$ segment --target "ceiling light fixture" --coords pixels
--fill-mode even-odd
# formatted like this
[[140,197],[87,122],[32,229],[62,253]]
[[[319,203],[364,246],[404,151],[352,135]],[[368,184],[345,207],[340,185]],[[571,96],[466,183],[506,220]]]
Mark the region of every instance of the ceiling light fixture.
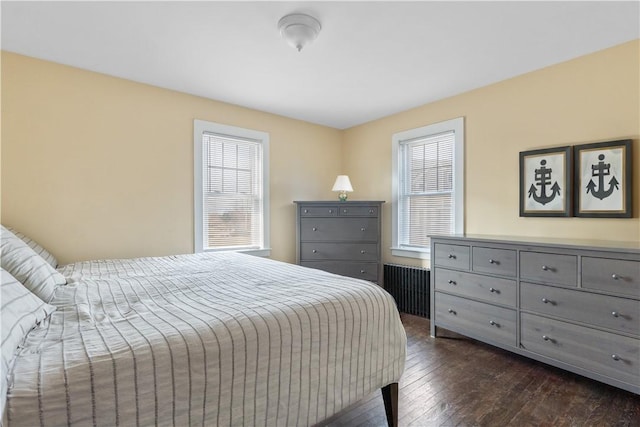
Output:
[[321,24],[317,19],[309,15],[297,13],[287,15],[280,19],[278,23],[278,27],[283,38],[293,47],[300,51],[301,51],[304,46],[316,39],[321,29]]

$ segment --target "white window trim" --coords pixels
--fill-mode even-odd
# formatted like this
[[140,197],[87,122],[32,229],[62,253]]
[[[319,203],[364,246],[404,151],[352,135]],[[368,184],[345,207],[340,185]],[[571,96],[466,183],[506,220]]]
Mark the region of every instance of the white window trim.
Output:
[[[269,133],[195,119],[194,124],[194,252],[232,251],[247,253],[260,256],[270,256],[271,250],[270,246],[269,191]],[[263,148],[262,158],[263,164],[263,222],[262,226],[263,232],[263,247],[258,249],[246,249],[226,248],[204,249],[203,242],[203,180],[202,147],[202,137],[205,132],[227,135],[260,141]]]
[[459,234],[464,233],[464,117],[449,120],[418,128],[397,133],[392,136],[392,244],[391,251],[393,256],[423,259],[430,259],[430,248],[408,248],[399,246],[399,196],[400,192],[399,185],[400,160],[399,155],[401,141],[452,131],[455,133],[453,174],[454,178],[453,186],[454,196],[454,233]]

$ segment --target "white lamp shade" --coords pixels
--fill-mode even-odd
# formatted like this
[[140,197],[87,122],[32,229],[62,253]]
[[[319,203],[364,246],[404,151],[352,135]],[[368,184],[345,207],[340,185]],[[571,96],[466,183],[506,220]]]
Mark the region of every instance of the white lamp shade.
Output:
[[332,189],[332,191],[348,192],[352,192],[354,191],[348,176],[346,175],[338,175]]

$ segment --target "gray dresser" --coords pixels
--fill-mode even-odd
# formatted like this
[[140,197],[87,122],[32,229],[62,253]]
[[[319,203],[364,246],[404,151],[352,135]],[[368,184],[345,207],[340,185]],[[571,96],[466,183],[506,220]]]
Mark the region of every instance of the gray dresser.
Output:
[[461,236],[433,236],[431,245],[432,257],[431,280],[431,336],[437,337],[437,328],[443,328],[588,377],[640,394],[640,243],[598,242],[465,235]]
[[381,229],[382,201],[348,201],[344,202],[318,201],[296,201],[297,209],[296,234],[296,262],[301,265],[347,276],[359,278],[379,283],[382,281],[381,247]]

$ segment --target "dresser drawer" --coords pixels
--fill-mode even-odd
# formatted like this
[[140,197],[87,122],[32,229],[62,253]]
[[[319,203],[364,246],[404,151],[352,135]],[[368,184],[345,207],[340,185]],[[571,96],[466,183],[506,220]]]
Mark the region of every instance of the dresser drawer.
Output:
[[351,206],[347,207],[339,207],[339,215],[344,216],[357,216],[374,217],[378,216],[378,206]]
[[435,265],[461,269],[469,270],[470,262],[470,250],[469,246],[455,245],[436,243],[435,245],[435,252],[434,261]]
[[435,314],[437,325],[469,336],[487,341],[512,347],[516,345],[516,312],[513,310],[442,293],[435,292]]
[[579,291],[548,286],[521,282],[521,309],[531,311],[602,327],[640,336],[640,302],[633,300]]
[[590,289],[594,289],[624,295],[628,295],[640,297],[640,261],[611,259],[591,257],[582,257],[582,287]]
[[330,243],[315,242],[311,243],[300,243],[300,254],[301,260],[345,260],[368,261],[378,261],[378,245],[375,243]]
[[473,247],[472,270],[474,271],[505,276],[516,277],[516,260],[517,256],[515,250],[505,249],[500,249],[480,247]]
[[378,218],[342,218],[338,219],[330,218],[300,218],[300,235],[301,241],[312,241],[316,242],[329,241],[347,241],[378,242]]
[[338,207],[334,206],[300,206],[300,217],[330,217],[338,215]]
[[378,282],[378,276],[379,264],[377,263],[354,262],[332,261],[303,261],[299,264],[306,267],[319,269],[340,275],[352,277],[374,282]]
[[630,384],[640,385],[640,340],[567,323],[530,314],[525,313],[521,314],[521,341],[522,347],[529,351],[588,370]]
[[439,268],[435,270],[435,289],[489,302],[511,306],[515,308],[517,290],[516,281],[507,279],[497,278],[464,272]]
[[522,251],[520,255],[520,276],[522,279],[565,286],[577,287],[577,256],[573,255],[563,255],[550,253],[534,252],[526,252]]

